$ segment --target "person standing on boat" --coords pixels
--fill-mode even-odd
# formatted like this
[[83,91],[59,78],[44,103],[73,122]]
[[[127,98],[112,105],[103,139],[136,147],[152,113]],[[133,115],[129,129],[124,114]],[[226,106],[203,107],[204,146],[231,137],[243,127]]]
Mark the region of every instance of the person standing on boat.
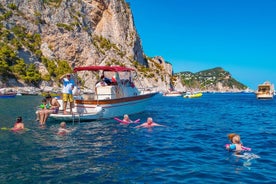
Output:
[[73,79],[72,79],[70,74],[68,73],[66,74],[62,76],[61,76],[60,80],[63,84],[63,89],[62,91],[63,95],[62,93],[63,106],[64,114],[67,114],[66,110],[67,106],[67,102],[69,101],[70,105],[70,113],[72,114],[73,103],[74,99],[73,96],[73,91],[75,84]]

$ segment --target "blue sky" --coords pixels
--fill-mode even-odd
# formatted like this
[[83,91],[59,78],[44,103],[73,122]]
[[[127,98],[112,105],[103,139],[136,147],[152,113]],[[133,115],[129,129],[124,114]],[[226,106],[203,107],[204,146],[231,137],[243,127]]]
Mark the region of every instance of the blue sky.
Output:
[[216,67],[221,67],[230,72],[235,79],[255,90],[257,89],[257,85],[266,81],[270,81],[276,85],[276,0],[173,0],[126,0],[130,5],[133,14],[135,25],[142,42],[143,49],[146,55],[152,57],[157,56],[161,56],[167,61],[172,63],[174,72],[188,71],[195,72]]

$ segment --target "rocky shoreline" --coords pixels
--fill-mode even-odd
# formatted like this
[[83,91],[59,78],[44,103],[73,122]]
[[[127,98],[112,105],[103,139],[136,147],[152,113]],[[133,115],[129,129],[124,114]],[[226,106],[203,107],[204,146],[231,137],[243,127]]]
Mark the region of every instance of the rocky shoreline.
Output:
[[43,89],[45,90],[35,87],[8,87],[6,88],[2,88],[0,89],[0,93],[6,94],[7,93],[16,93],[20,95],[40,95],[45,92],[54,92],[53,88],[45,89],[47,90]]
[[[5,88],[0,88],[0,93],[4,94],[7,93],[16,93],[20,95],[43,95],[43,93],[50,93],[61,94],[61,88],[49,87],[44,87],[43,89],[35,87],[9,87]],[[232,90],[222,91],[217,91],[211,90],[213,91],[202,91],[200,92],[207,93],[240,93],[244,92],[246,93],[255,92],[252,90],[236,90],[230,91]],[[94,93],[90,91],[92,90],[83,90],[84,93]],[[162,90],[161,92],[163,92]]]

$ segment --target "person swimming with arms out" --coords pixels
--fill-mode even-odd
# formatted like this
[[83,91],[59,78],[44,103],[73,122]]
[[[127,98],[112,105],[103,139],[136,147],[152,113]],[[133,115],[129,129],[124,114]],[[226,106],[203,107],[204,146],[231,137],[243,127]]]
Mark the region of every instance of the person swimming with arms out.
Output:
[[239,135],[235,133],[231,133],[227,135],[229,140],[231,141],[231,144],[226,144],[225,146],[228,151],[235,151],[237,155],[238,154],[241,154],[242,151],[251,151],[251,148],[244,147],[241,142],[241,140],[240,135]]
[[127,114],[125,114],[123,120],[122,121],[126,123],[132,123],[133,122],[129,117]]
[[13,131],[17,131],[24,130],[25,126],[24,128],[24,124],[22,120],[22,117],[17,117],[16,121],[13,128],[10,129]]
[[59,130],[58,128],[58,133],[56,134],[60,135],[64,135],[67,134],[71,132],[70,130],[66,129],[66,123],[65,122],[61,122],[60,125]]
[[144,123],[135,127],[136,128],[149,128],[157,126],[165,126],[163,125],[158,124],[152,121],[154,120],[150,117],[148,117],[147,120],[148,121]]
[[123,118],[124,119],[120,119],[116,117],[114,119],[122,124],[126,124],[137,123],[141,120],[140,119],[134,120],[136,121],[131,120],[127,114],[125,114]]

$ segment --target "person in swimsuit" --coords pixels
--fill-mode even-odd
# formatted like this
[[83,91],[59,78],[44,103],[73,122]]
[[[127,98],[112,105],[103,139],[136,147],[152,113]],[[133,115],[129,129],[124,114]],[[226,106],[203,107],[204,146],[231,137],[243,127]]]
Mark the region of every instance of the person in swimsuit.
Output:
[[245,151],[245,147],[243,147],[241,140],[240,135],[239,135],[235,133],[231,133],[227,135],[229,140],[230,140],[231,144],[226,144],[226,149],[229,151],[234,151],[237,153],[235,154],[240,154],[244,149]]
[[60,124],[60,128],[58,129],[58,133],[56,134],[60,135],[64,135],[71,132],[69,131],[71,130],[67,130],[66,127],[66,123],[65,122],[61,122]]
[[132,123],[133,122],[129,117],[127,114],[125,114],[123,120],[121,121],[124,121],[126,123]]
[[40,110],[49,109],[50,107],[48,103],[47,105],[47,99],[45,98],[43,98],[41,102],[41,103],[38,108],[39,108],[39,111],[37,111],[36,114],[37,116],[36,121],[39,121],[40,119],[40,113],[39,112]]
[[150,117],[148,117],[147,120],[148,121],[144,123],[135,127],[136,128],[150,128],[156,126],[165,126],[163,125],[158,124],[152,121],[154,120]]
[[60,107],[60,105],[57,99],[56,98],[52,98],[50,94],[47,94],[45,98],[46,98],[47,102],[47,103],[44,107],[44,108],[39,111],[39,117],[38,115],[39,119],[40,125],[44,125],[46,122],[50,114],[54,113],[54,114],[58,113],[58,111]]
[[13,128],[10,130],[17,131],[24,130],[25,126],[24,128],[24,124],[22,120],[22,117],[17,117],[16,121]]

